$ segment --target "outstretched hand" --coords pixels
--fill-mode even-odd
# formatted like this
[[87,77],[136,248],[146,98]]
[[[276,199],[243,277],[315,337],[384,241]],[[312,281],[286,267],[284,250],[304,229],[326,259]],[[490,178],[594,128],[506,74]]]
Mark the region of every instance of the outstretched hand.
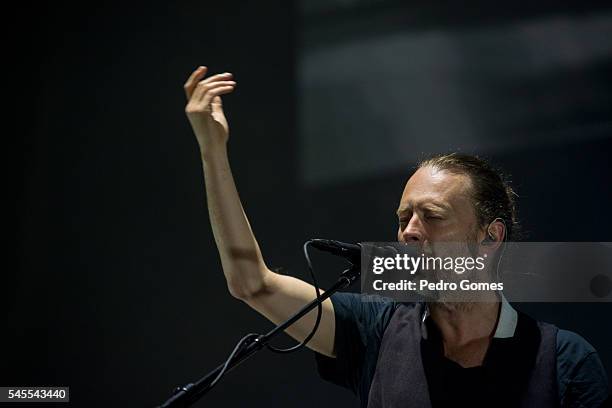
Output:
[[215,74],[203,80],[208,68],[200,65],[190,76],[184,85],[187,101],[185,111],[198,141],[202,154],[206,153],[218,146],[222,146],[227,142],[229,135],[229,127],[223,111],[221,95],[232,92],[235,88],[236,82],[232,80],[232,73]]

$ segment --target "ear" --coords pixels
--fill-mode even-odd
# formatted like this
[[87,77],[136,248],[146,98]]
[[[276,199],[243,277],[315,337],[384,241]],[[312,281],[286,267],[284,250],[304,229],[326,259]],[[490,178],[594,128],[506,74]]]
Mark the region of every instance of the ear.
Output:
[[506,226],[504,222],[501,218],[497,218],[491,222],[487,230],[487,234],[492,244],[493,243],[500,243],[504,241],[506,237]]

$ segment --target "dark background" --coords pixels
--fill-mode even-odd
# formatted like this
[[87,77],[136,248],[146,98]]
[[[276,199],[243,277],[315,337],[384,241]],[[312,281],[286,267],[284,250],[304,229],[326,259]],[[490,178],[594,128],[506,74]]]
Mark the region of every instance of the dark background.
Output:
[[[15,201],[16,234],[9,237],[16,244],[8,259],[15,262],[3,272],[3,335],[1,385],[70,385],[72,407],[152,406],[162,402],[176,385],[193,381],[221,362],[244,332],[269,330],[271,324],[227,293],[207,216],[201,168],[196,143],[184,114],[183,82],[197,65],[208,65],[213,72],[232,71],[239,84],[234,94],[223,99],[230,126],[230,157],[241,196],[269,266],[305,278],[300,243],[314,235],[350,241],[393,241],[396,227],[395,208],[414,161],[411,155],[402,165],[350,170],[320,162],[330,178],[308,176],[319,163],[304,151],[312,139],[308,120],[316,121],[320,148],[337,157],[338,163],[350,162],[352,152],[372,149],[375,164],[387,160],[372,133],[359,133],[376,125],[346,126],[355,131],[354,144],[332,143],[337,126],[325,134],[328,110],[323,99],[319,107],[303,76],[311,51],[322,44],[358,41],[403,31],[442,30],[450,34],[498,24],[510,25],[554,16],[569,19],[600,15],[598,33],[610,32],[612,7],[603,2],[560,3],[474,2],[470,4],[380,1],[228,2],[137,2],[70,5],[66,3],[14,6],[3,14],[10,53],[6,88],[14,91],[6,123],[17,125],[15,133],[6,136],[7,192]],[[609,157],[612,152],[612,39],[606,44],[597,43],[598,57],[527,78],[510,76],[492,95],[501,100],[510,94],[514,113],[529,112],[529,116],[499,114],[498,105],[478,104],[478,133],[509,139],[524,135],[521,144],[481,151],[463,146],[462,135],[449,135],[443,150],[478,151],[509,173],[520,196],[520,213],[529,241],[611,241],[609,209],[612,196]],[[262,353],[232,373],[197,406],[344,406],[356,403],[349,393],[319,380],[310,351],[287,356]],[[517,304],[533,316],[579,333],[597,348],[609,374],[612,370],[610,304]],[[396,140],[419,144],[419,153],[433,153],[419,141],[428,140],[426,121],[413,133],[390,132]],[[339,262],[318,255],[315,260],[324,287],[330,284],[339,271]],[[550,46],[576,53],[592,38],[569,33]],[[490,89],[474,75],[463,89]],[[330,97],[344,99],[332,81],[326,84]],[[472,52],[464,58],[476,64],[488,54]],[[350,97],[346,99],[347,111],[360,100]],[[329,68],[333,78],[343,78],[342,72]],[[492,68],[503,76],[504,64]]]

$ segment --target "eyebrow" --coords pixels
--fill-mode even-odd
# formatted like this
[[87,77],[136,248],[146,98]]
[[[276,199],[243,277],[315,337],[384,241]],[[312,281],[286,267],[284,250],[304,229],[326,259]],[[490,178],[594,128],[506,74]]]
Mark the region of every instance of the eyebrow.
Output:
[[[441,202],[437,201],[425,201],[417,205],[417,207],[421,207],[429,210],[432,209],[430,206],[438,207],[435,209],[448,210],[451,208],[449,206]],[[397,211],[398,218],[402,214],[407,211],[411,211],[413,207],[413,205],[409,204],[408,205],[400,207]]]

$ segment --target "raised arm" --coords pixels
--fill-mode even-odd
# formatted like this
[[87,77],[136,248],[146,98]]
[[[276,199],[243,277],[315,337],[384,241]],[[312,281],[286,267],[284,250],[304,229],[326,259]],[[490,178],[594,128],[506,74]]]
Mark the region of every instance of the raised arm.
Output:
[[[229,132],[222,106],[221,95],[231,93],[237,85],[230,73],[217,74],[204,78],[208,68],[200,67],[191,74],[184,87],[188,101],[185,110],[199,144],[204,171],[209,217],[229,291],[235,297],[245,302],[274,323],[280,323],[316,297],[314,287],[296,278],[274,273],[268,269],[240,201],[231,171],[227,151]],[[324,302],[322,317],[318,331],[307,346],[327,356],[333,356],[335,322],[332,302],[328,299]],[[300,342],[309,334],[315,323],[316,314],[316,309],[305,316],[288,329],[287,333]],[[260,132],[265,136],[265,131]]]

